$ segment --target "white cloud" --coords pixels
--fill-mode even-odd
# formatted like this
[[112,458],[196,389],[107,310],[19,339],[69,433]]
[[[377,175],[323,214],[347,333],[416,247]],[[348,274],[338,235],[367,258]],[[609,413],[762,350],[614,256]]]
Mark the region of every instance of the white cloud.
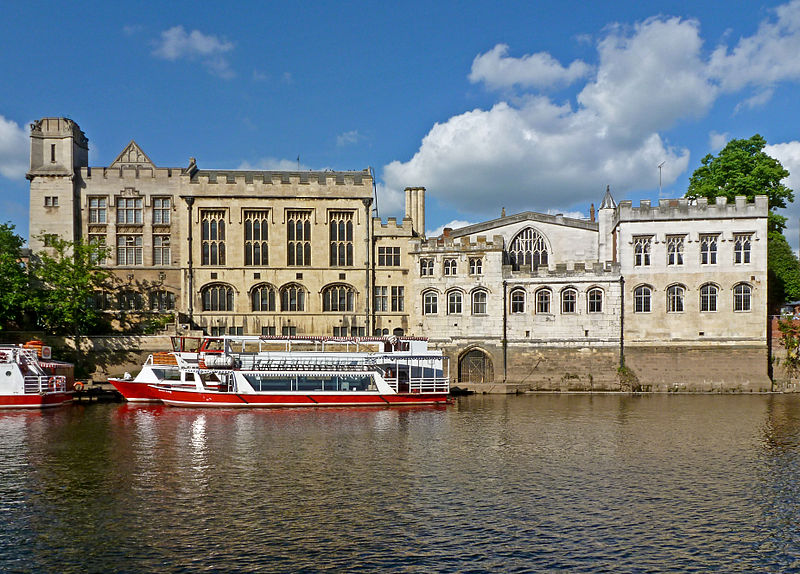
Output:
[[476,223],[463,220],[453,220],[432,230],[426,231],[426,237],[436,237],[440,236],[445,228],[449,228],[453,230],[468,226]]
[[781,182],[795,191],[797,196],[800,191],[800,141],[792,141],[788,142],[765,146],[764,152],[770,156],[776,159],[790,172],[790,176]]
[[19,179],[24,177],[29,165],[29,135],[26,129],[0,115],[0,175],[10,179]]
[[404,214],[405,204],[405,195],[404,191],[388,187],[381,183],[376,183],[377,201],[377,207],[379,211],[379,215],[383,218],[390,216],[402,218]]
[[709,147],[711,152],[717,152],[724,148],[727,143],[731,138],[729,132],[720,133],[713,131],[709,133]]
[[187,33],[183,26],[176,26],[162,32],[160,40],[156,42],[153,54],[157,57],[171,61],[176,61],[184,58],[192,60],[198,59],[214,74],[224,78],[232,78],[235,74],[223,54],[234,49],[233,43],[222,40],[212,35],[207,35],[197,30]]
[[343,133],[337,136],[337,146],[342,147],[354,144],[363,139],[363,135],[362,137],[357,130],[352,130]]
[[312,169],[296,160],[282,159],[271,157],[266,157],[258,160],[254,163],[243,161],[237,169],[243,170],[284,171],[308,171]]
[[548,53],[542,52],[517,58],[507,57],[509,45],[499,44],[487,52],[476,56],[472,64],[469,80],[474,83],[484,82],[491,89],[508,88],[517,85],[524,87],[536,87],[540,88],[557,85],[567,85],[587,75],[591,69],[587,64],[579,60],[574,61],[567,68],[563,66]]

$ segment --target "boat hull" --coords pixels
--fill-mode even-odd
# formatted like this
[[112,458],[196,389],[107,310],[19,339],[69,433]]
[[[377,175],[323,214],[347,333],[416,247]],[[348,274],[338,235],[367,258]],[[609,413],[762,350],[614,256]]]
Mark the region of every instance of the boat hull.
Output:
[[155,395],[153,387],[146,383],[132,381],[134,380],[114,379],[113,378],[108,380],[123,397],[126,400],[130,402],[160,402],[160,398]]
[[73,397],[71,392],[53,392],[55,393],[34,394],[0,395],[0,409],[37,409],[61,406],[72,402]]

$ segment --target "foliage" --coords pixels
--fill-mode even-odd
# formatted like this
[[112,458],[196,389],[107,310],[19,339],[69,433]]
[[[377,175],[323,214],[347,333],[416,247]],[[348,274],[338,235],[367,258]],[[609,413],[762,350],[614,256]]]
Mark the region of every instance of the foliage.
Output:
[[781,333],[781,342],[786,350],[786,355],[782,364],[788,378],[796,378],[800,372],[800,321],[791,319],[779,319],[778,326]]
[[28,298],[28,279],[26,267],[22,261],[22,247],[24,243],[23,239],[14,232],[14,225],[8,223],[0,224],[0,330],[8,323],[18,320],[21,316]]
[[625,365],[621,365],[617,370],[621,391],[632,392],[641,392],[643,388],[636,374],[632,369]]
[[769,233],[768,250],[768,306],[773,312],[787,300],[794,301],[800,300],[800,263],[783,235],[775,230]]
[[102,315],[92,303],[93,293],[103,287],[110,274],[95,263],[107,256],[108,249],[99,245],[80,242],[69,242],[51,235],[47,240],[47,244],[50,249],[37,254],[31,265],[31,271],[37,292],[35,303],[39,324],[47,331],[79,336],[88,332],[101,322]]
[[786,225],[786,218],[773,211],[778,208],[785,208],[794,198],[793,191],[780,182],[790,174],[779,161],[769,156],[763,150],[767,141],[761,136],[757,134],[748,139],[733,139],[715,156],[708,154],[701,160],[702,166],[696,169],[691,177],[686,197],[691,198],[705,197],[712,200],[718,196],[726,196],[731,203],[736,196],[746,196],[751,202],[756,195],[766,195],[769,200],[769,230],[782,232]]

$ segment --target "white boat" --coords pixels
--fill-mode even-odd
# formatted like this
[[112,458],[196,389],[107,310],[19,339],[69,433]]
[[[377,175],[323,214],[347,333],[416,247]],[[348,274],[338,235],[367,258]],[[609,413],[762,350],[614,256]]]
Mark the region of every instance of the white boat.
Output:
[[41,408],[59,406],[72,401],[72,393],[68,386],[68,376],[54,373],[60,368],[64,369],[71,368],[71,364],[54,361],[41,362],[36,349],[10,345],[0,345],[0,408]]

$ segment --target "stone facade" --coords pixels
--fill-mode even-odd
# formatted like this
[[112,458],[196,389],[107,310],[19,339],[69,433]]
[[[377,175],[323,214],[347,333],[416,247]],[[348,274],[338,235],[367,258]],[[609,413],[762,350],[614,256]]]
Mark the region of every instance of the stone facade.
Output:
[[[425,188],[406,188],[406,211],[403,220],[373,218],[374,181],[371,171],[286,172],[200,169],[193,158],[186,167],[158,168],[133,140],[108,167],[88,167],[88,139],[74,122],[65,118],[44,118],[31,126],[30,247],[41,250],[47,234],[104,243],[112,249],[104,264],[115,275],[115,289],[99,299],[99,304],[139,314],[173,314],[211,334],[328,335],[423,335],[450,356],[453,384],[478,389],[617,390],[624,387],[663,390],[763,390],[767,385],[766,302],[767,199],[708,202],[682,200],[616,204],[608,189],[598,211],[585,220],[526,211],[444,233],[439,238],[425,238]],[[623,381],[616,370],[623,364],[628,368]]]

